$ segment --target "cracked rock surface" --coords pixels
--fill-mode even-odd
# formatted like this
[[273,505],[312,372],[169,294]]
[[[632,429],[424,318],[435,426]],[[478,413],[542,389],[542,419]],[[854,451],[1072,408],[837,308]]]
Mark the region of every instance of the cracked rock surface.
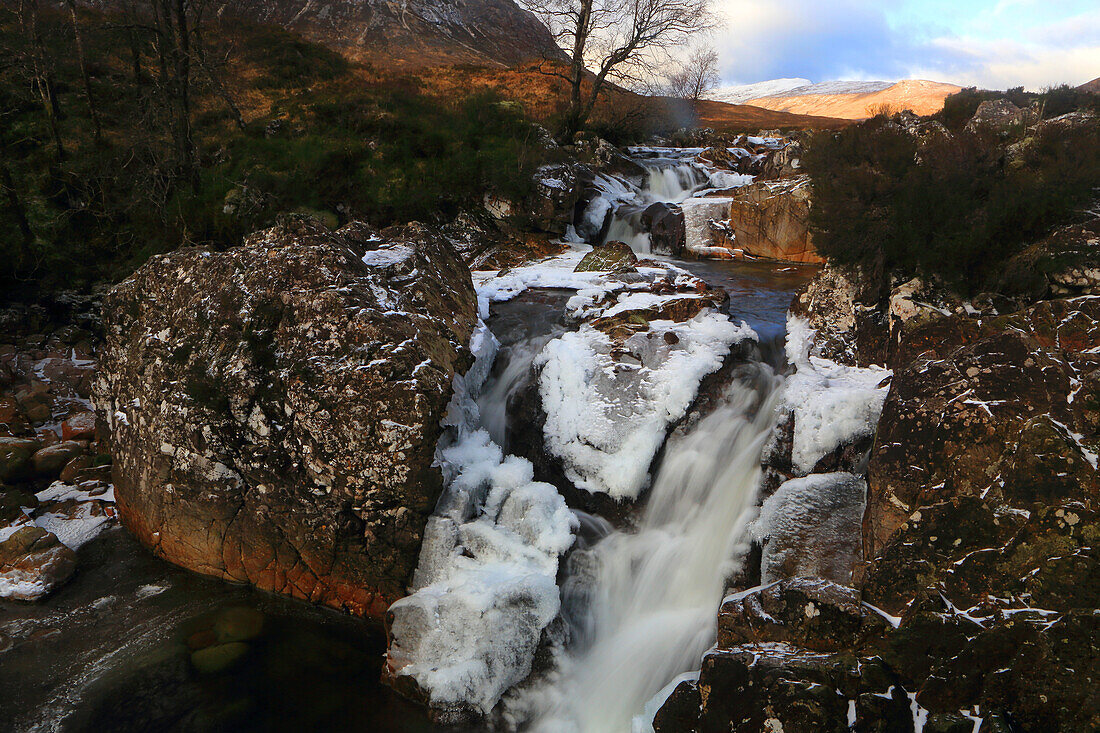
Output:
[[476,300],[468,271],[450,245],[431,230],[416,224],[375,233],[354,222],[335,233],[308,219],[289,218],[224,253],[191,247],[155,257],[110,293],[104,307],[106,339],[94,392],[97,407],[109,426],[119,513],[126,526],[159,556],[190,569],[376,618],[402,594],[414,568],[424,526],[442,487],[439,468],[431,466],[440,422],[450,397],[453,376],[467,369],[470,358],[465,346],[476,322]]

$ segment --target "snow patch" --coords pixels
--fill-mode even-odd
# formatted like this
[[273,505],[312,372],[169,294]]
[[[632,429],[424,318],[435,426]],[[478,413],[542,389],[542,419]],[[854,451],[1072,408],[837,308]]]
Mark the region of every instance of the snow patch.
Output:
[[789,314],[787,322],[786,354],[789,362],[796,367],[796,372],[786,381],[782,405],[794,415],[793,467],[802,475],[810,473],[819,460],[843,445],[874,434],[889,390],[889,386],[880,386],[893,374],[890,370],[874,366],[865,368],[847,366],[810,354],[815,332],[805,319]]

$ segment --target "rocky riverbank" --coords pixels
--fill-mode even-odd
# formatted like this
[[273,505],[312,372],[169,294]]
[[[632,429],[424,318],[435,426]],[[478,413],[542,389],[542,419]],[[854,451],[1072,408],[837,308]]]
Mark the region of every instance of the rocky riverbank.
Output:
[[[808,366],[819,373],[827,363],[865,371],[875,363],[889,367],[870,431],[860,429],[823,456],[799,461],[798,441],[817,426],[817,415],[795,412],[790,423],[782,421],[766,461],[765,489],[814,463],[808,479],[787,480],[765,501],[757,531],[762,543],[758,568],[732,587],[718,615],[718,645],[704,657],[699,678],[682,683],[655,718],[656,731],[747,730],[970,730],[980,722],[982,730],[1088,730],[1100,725],[1100,699],[1096,697],[1098,532],[1097,509],[1100,406],[1096,352],[1100,351],[1100,295],[1079,289],[1074,297],[1047,299],[1004,314],[988,303],[965,302],[917,281],[897,285],[884,297],[870,301],[860,291],[860,274],[827,268],[795,299],[787,348],[798,347],[799,332],[812,333],[812,346],[789,383],[795,388]],[[843,423],[842,411],[834,404],[825,422]]]

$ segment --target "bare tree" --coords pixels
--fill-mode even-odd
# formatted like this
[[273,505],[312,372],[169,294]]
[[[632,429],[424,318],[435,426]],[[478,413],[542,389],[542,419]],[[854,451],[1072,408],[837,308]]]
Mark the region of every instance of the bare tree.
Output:
[[170,128],[175,156],[176,178],[197,185],[196,152],[191,117],[191,101],[192,85],[191,72],[193,57],[192,47],[191,0],[150,0],[155,33],[154,40],[159,66],[158,83],[169,111]]
[[718,52],[710,46],[696,49],[682,65],[680,69],[669,77],[667,87],[669,95],[690,102],[693,114],[697,114],[698,101],[720,83],[719,62]]
[[69,10],[77,55],[88,109],[93,128],[94,138],[97,145],[103,145],[102,128],[98,111],[92,91],[90,75],[85,57],[84,46],[81,28],[78,19],[75,0],[66,0],[66,4]]
[[65,150],[60,131],[60,122],[61,112],[54,79],[53,60],[47,50],[42,34],[38,4],[37,0],[21,0],[19,8],[19,21],[28,43],[29,49],[28,58],[30,75],[43,107],[55,148],[57,161],[65,158]]
[[562,139],[569,139],[585,125],[601,93],[609,82],[629,82],[637,77],[639,71],[657,55],[686,42],[691,34],[710,28],[715,23],[707,0],[520,0],[520,4],[541,19],[547,26],[567,55],[567,73],[543,65],[544,72],[560,76],[569,82],[570,95],[560,131]]

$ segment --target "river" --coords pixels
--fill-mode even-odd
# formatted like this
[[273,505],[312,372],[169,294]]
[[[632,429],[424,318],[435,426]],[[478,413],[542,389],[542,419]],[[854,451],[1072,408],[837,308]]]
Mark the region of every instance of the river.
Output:
[[[378,683],[386,641],[379,627],[334,612],[184,571],[152,557],[121,528],[113,528],[85,548],[74,580],[44,601],[33,605],[0,600],[0,730],[293,730],[428,731],[435,729],[423,711]],[[761,448],[771,424],[786,311],[793,295],[814,270],[754,262],[671,260],[730,293],[729,315],[750,325],[761,337],[760,359],[726,387],[710,413],[670,439],[635,528],[616,530],[593,517],[584,522],[585,547],[572,553],[563,576],[563,613],[571,630],[558,673],[517,702],[531,724],[543,730],[620,731],[646,725],[645,706],[669,684],[698,666],[700,655],[713,643],[714,617],[726,577],[736,568],[745,523],[752,515]],[[510,302],[495,304],[487,323],[502,344],[494,370],[479,399],[483,424],[496,443],[508,448],[508,399],[530,375],[530,362],[548,340],[563,332],[560,316],[568,292],[532,290]],[[649,154],[650,173],[642,201],[680,201],[708,183],[706,176],[675,154]],[[213,629],[239,636],[243,656],[234,663],[198,671],[188,642]],[[636,227],[637,202],[617,210],[607,236],[621,235],[648,251]]]

